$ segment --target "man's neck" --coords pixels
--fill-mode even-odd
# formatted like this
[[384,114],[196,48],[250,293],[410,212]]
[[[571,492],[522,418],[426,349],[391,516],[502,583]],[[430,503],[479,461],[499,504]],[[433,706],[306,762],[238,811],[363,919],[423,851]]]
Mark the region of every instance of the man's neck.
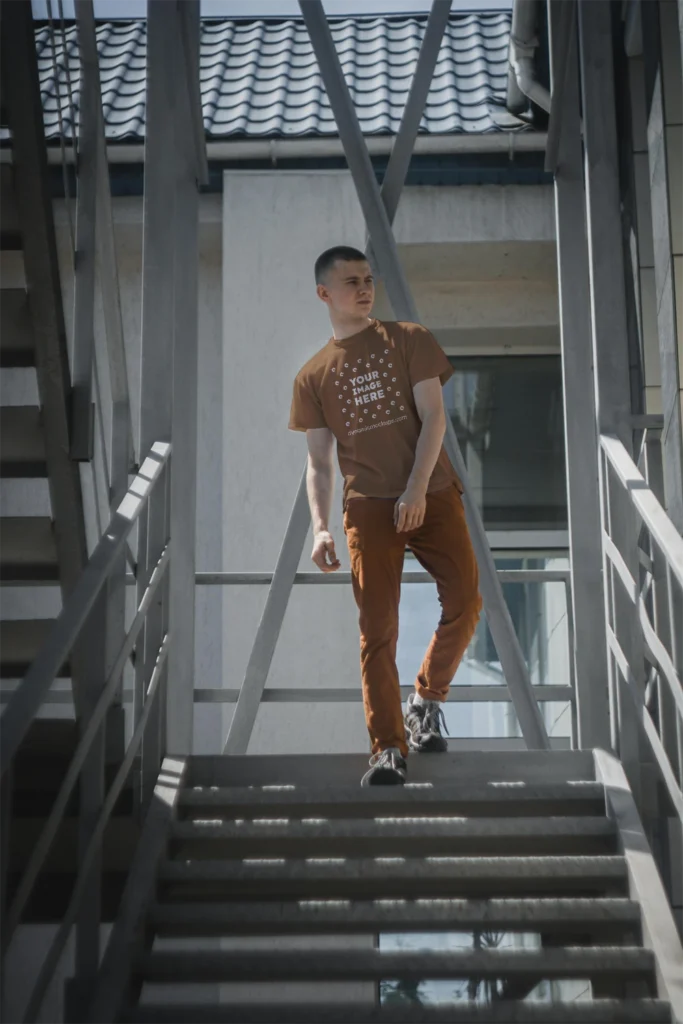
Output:
[[374,319],[373,317],[347,318],[343,320],[330,317],[335,340],[340,341],[359,333],[371,325]]

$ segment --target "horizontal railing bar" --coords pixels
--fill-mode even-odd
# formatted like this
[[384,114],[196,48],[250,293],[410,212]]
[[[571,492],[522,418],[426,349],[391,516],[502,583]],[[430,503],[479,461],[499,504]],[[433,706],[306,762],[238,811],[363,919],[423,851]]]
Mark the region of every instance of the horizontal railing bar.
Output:
[[98,852],[108,821],[128,775],[143,737],[145,727],[155,698],[170,645],[170,634],[166,633],[159,649],[155,665],[146,692],[146,698],[140,718],[134,731],[122,762],[109,789],[83,855],[68,906],[39,973],[24,1018],[24,1024],[34,1024],[40,1010],[45,993],[61,957],[70,931],[73,926],[89,881],[88,874]]
[[[271,688],[264,691],[261,703],[345,703],[362,701],[361,688],[343,687],[339,688]],[[511,700],[507,686],[461,686],[457,685],[450,688],[447,700],[454,703],[467,702],[507,702]],[[234,703],[239,695],[239,689],[218,689],[198,688],[194,690],[194,703]],[[571,686],[533,686],[535,698],[541,701],[571,701],[574,695]],[[404,700],[415,688],[411,686],[401,686],[401,696]]]
[[[261,703],[342,703],[362,701],[360,688],[344,687],[331,689],[325,688],[271,688],[264,691]],[[473,686],[455,685],[450,688],[447,702],[458,703],[494,703],[507,702],[511,700],[507,686],[489,685]],[[236,703],[240,690],[235,688],[195,688],[194,693],[194,703]],[[535,685],[533,689],[534,695],[538,701],[574,701],[574,692],[572,686],[558,685]],[[49,696],[45,704],[60,704],[73,702],[70,691],[62,691]],[[401,695],[404,700],[415,688],[411,686],[401,686]],[[123,701],[133,700],[133,689],[123,690]]]
[[679,583],[683,587],[683,540],[626,450],[625,446],[613,435],[601,435],[600,444],[607,458],[649,532],[660,548]]
[[[47,821],[34,848],[7,916],[2,939],[2,949],[6,949],[17,926],[60,824],[74,786],[100,726],[115,695],[120,674],[133,647],[155,593],[164,575],[170,556],[170,546],[167,544],[151,576],[140,606],[82,736],[77,746]],[[67,691],[62,695],[71,699],[71,694]]]
[[116,563],[119,554],[154,485],[170,455],[171,444],[156,442],[152,448],[116,511],[106,531],[97,544],[79,580],[56,620],[44,644],[9,703],[0,721],[0,775],[6,771],[60,668],[78,636],[103,586]]
[[[273,577],[273,572],[197,572],[194,577],[197,585],[248,585],[271,584]],[[498,576],[502,583],[565,582],[571,578],[570,570],[497,570]],[[294,584],[316,585],[351,584],[351,571],[337,571],[333,573],[311,572],[298,572],[294,579]],[[425,583],[434,582],[434,578],[427,571],[404,571],[401,578],[401,583]],[[127,582],[132,585],[135,581],[129,576]]]

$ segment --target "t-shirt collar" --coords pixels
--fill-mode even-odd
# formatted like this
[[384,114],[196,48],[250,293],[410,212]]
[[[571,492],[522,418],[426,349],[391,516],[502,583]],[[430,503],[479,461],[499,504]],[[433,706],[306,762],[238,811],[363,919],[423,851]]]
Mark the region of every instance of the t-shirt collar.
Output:
[[348,343],[352,343],[362,338],[370,331],[375,329],[378,324],[378,320],[374,316],[366,327],[352,335],[342,339],[336,339],[333,335],[330,340],[332,344],[338,347],[341,347]]

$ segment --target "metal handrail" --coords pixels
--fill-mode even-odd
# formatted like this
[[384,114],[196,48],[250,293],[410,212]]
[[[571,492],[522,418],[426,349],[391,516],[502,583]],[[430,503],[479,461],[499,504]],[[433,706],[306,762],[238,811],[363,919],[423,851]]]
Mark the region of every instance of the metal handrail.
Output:
[[133,526],[144,506],[171,453],[171,444],[158,442],[154,445],[115,513],[107,530],[97,545],[77,585],[55,621],[46,641],[14,694],[0,722],[0,776],[6,771],[58,672],[78,637],[98,596],[105,584]]
[[[632,664],[620,640],[617,618],[613,608],[608,606],[607,634],[610,651],[636,709],[638,720],[679,819],[683,822],[683,752],[681,738],[683,727],[683,680],[674,638],[680,633],[680,623],[676,624],[676,608],[683,608],[683,540],[621,441],[611,435],[601,435],[600,444],[604,467],[601,501],[608,513],[610,479],[619,483],[618,494],[625,495],[637,517],[636,534],[644,532],[652,548],[651,554],[638,547],[639,566],[642,582],[636,580],[615,538],[611,536],[609,514],[604,515],[603,549],[613,577],[621,582],[621,590],[634,610],[636,623],[640,628],[643,657],[649,664],[658,684],[658,723],[654,720],[648,705],[648,690],[641,692],[639,666]],[[654,563],[661,560],[665,568],[663,600],[654,577]],[[658,621],[652,622],[647,603],[654,595]],[[674,735],[671,742],[667,741],[665,730]],[[661,709],[664,703],[674,722]],[[617,743],[621,739],[617,726]]]
[[158,651],[153,671],[148,684],[145,703],[122,762],[110,787],[80,860],[78,876],[65,913],[42,966],[24,1016],[24,1024],[33,1024],[37,1019],[45,993],[63,953],[70,932],[82,903],[93,865],[99,852],[105,829],[143,739],[146,725],[159,689],[162,674],[169,651],[170,637],[166,634]]
[[[5,715],[0,720],[2,771],[8,769],[58,670],[87,623],[90,611],[115,570],[128,536],[145,507],[149,515],[149,500],[157,488],[166,502],[169,498],[164,473],[170,462],[171,444],[155,443],[88,562],[81,579],[67,601],[39,655],[12,696]],[[105,717],[116,698],[123,668],[147,622],[148,610],[159,600],[158,589],[167,577],[171,548],[168,539],[150,577],[139,607],[115,657],[85,725],[50,812],[26,865],[3,924],[2,955],[7,953],[66,812],[68,801],[92,750],[101,737]],[[42,966],[23,1020],[34,1021],[91,883],[91,874],[101,852],[103,835],[142,742],[164,672],[170,645],[170,633],[162,634],[145,688],[143,705],[134,723],[133,733],[113,781],[96,812],[96,816],[79,859],[76,879],[65,913]],[[158,773],[158,763],[147,767]],[[143,747],[143,763],[147,758]]]

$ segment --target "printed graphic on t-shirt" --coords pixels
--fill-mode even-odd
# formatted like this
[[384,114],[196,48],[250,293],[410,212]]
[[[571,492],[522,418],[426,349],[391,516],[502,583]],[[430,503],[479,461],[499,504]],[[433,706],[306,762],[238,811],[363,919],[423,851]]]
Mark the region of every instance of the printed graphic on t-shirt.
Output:
[[335,375],[336,393],[341,406],[341,413],[349,436],[380,427],[388,426],[406,419],[404,399],[397,375],[396,352],[386,348],[380,352],[364,353],[363,359],[344,363],[338,373],[334,366],[330,372]]
[[[445,354],[432,334],[421,325],[407,322],[387,322],[376,320],[352,338],[337,340],[333,338],[309,360],[295,378],[289,424],[291,429],[308,431],[325,427],[336,437],[338,461],[344,480],[344,502],[353,497],[398,497],[404,490],[415,461],[415,455],[422,424],[412,390],[419,382],[436,377],[444,384],[454,372]],[[443,445],[428,484],[428,491],[444,489],[457,478]]]

